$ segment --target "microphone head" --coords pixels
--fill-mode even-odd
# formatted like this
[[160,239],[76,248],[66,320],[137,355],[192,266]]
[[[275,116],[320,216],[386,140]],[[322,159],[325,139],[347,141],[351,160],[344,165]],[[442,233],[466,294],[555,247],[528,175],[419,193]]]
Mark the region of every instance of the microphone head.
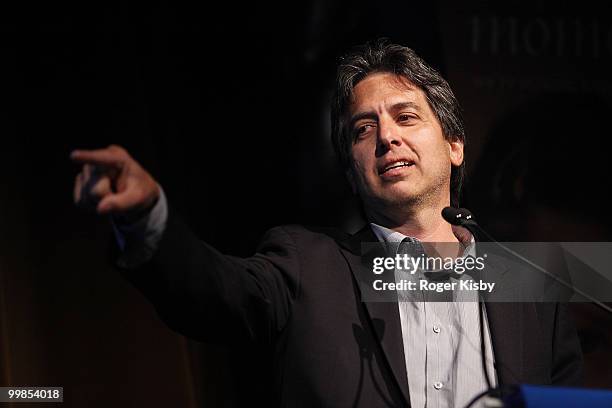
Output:
[[460,214],[459,209],[452,207],[445,207],[442,211],[442,217],[449,223],[453,225],[459,225],[457,216]]
[[445,207],[442,211],[442,217],[448,222],[453,225],[459,226],[463,226],[467,221],[473,221],[473,217],[472,213],[468,210],[464,208]]
[[473,214],[468,209],[464,208],[460,208],[459,210],[462,214],[464,220],[465,219],[467,221],[474,221],[473,216]]

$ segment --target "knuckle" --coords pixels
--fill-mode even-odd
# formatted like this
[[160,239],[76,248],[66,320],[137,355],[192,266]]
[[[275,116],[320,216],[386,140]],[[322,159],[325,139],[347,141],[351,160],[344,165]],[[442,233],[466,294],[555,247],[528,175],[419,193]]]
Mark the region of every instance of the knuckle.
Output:
[[128,151],[123,147],[119,145],[115,144],[111,144],[106,148],[114,155],[123,162],[129,161],[131,158]]
[[124,154],[127,153],[126,149],[119,145],[115,144],[112,144],[107,147],[107,148],[109,151],[120,154]]

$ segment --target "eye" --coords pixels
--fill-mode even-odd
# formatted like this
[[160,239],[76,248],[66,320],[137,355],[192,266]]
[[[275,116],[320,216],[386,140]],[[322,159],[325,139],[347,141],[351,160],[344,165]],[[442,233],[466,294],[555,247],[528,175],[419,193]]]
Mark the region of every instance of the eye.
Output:
[[416,117],[414,114],[406,113],[400,113],[397,118],[398,122],[405,123],[410,122],[416,119]]
[[375,124],[373,123],[366,123],[356,127],[354,131],[355,137],[358,137],[367,134],[371,129],[375,128]]

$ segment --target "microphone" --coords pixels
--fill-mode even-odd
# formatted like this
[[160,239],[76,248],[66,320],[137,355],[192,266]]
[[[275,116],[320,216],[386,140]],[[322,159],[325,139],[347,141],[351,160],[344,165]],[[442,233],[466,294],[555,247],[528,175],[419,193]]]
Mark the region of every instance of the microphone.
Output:
[[[612,314],[612,308],[597,300],[551,273],[542,267],[527,259],[496,240],[479,225],[470,211],[464,208],[445,207],[442,211],[442,216],[449,224],[465,228],[480,241],[487,241],[493,243],[515,258],[520,260],[589,300],[607,312]],[[468,403],[467,408],[471,407],[480,399],[486,396],[493,396],[496,391],[501,391],[500,387],[493,389],[491,383],[486,363],[485,351],[485,343],[483,325],[484,305],[482,299],[479,302],[479,314],[481,345],[481,361],[488,389],[476,396]],[[545,401],[557,401],[561,397],[567,399],[570,391],[561,390],[565,394],[552,394],[552,389],[549,396],[548,393],[545,398],[538,394],[534,396],[535,392],[531,392],[528,387],[522,390],[522,396],[525,400],[530,399],[530,404],[537,399]],[[509,400],[504,401],[510,406],[516,406]],[[499,397],[494,400],[499,402]],[[587,394],[580,394],[583,397]],[[572,393],[572,398],[576,393]]]
[[[476,238],[480,235],[476,233],[479,225],[473,220],[473,216],[471,212],[464,208],[445,207],[442,211],[442,217],[451,225],[467,228]],[[481,352],[481,363],[487,385],[487,390],[476,397],[468,404],[468,407],[472,406],[477,400],[486,395],[490,394],[493,390],[486,362],[485,347],[485,341],[483,325],[483,321],[484,307],[481,296],[479,294],[479,316]]]
[[445,207],[442,211],[442,215],[445,220],[451,224],[458,226],[462,226],[472,220],[473,216],[471,212],[464,208]]
[[442,217],[452,225],[463,227],[467,229],[476,237],[481,241],[487,241],[495,244],[509,254],[548,276],[564,286],[582,296],[588,300],[594,303],[599,307],[609,313],[612,313],[612,308],[595,299],[581,290],[574,287],[557,276],[514,251],[496,240],[489,234],[475,221],[474,217],[470,211],[464,208],[445,207],[442,211]]

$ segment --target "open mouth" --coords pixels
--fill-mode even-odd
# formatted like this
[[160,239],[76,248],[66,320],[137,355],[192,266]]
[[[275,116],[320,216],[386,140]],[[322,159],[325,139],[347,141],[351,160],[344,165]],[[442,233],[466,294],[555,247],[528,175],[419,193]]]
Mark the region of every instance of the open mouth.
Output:
[[414,165],[414,163],[410,161],[399,161],[397,162],[391,163],[386,166],[379,171],[380,175],[384,174],[394,169],[405,167],[409,167],[413,165]]

